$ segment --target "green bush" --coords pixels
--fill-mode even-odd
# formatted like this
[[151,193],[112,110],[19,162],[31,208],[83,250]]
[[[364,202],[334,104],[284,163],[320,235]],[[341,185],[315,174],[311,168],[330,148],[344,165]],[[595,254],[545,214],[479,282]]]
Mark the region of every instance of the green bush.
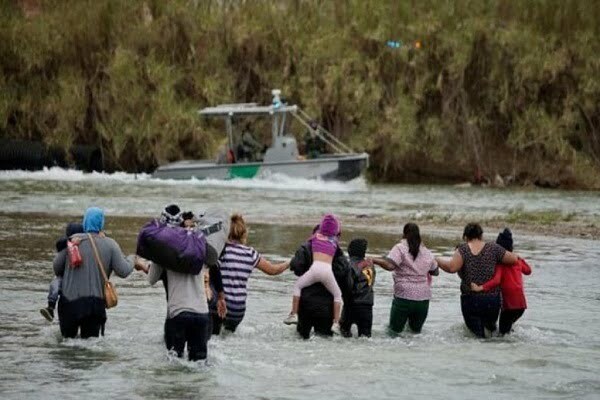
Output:
[[[229,1],[89,0],[75,2],[60,0],[39,2],[39,14],[26,17],[18,0],[0,4],[0,135],[41,141],[67,148],[75,143],[100,145],[107,168],[132,171],[151,170],[161,163],[182,158],[212,156],[222,138],[222,126],[199,119],[195,112],[199,107],[226,102],[269,102],[271,88],[281,88],[287,98],[313,114],[333,133],[356,148],[371,152],[371,176],[377,180],[470,180],[474,174],[490,177],[511,175],[517,182],[600,188],[600,46],[596,39],[600,32],[600,8],[592,1],[507,1],[477,0],[389,2],[354,0]],[[394,50],[384,44],[389,40],[402,40],[404,47]]]

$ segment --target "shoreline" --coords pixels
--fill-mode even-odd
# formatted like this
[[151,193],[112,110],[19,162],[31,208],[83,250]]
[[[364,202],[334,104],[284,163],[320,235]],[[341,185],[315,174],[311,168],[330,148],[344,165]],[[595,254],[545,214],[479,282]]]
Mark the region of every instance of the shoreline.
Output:
[[[484,230],[484,235],[494,231],[499,231],[507,227],[519,234],[528,234],[542,237],[555,238],[564,238],[600,241],[600,217],[591,216],[585,219],[568,215],[561,218],[550,219],[547,214],[539,213],[525,216],[520,220],[514,216],[482,219],[453,218],[449,219],[443,217],[435,218],[408,218],[403,221],[382,217],[373,217],[366,215],[343,216],[343,225],[348,229],[390,234],[400,234],[401,227],[404,223],[411,222],[417,223],[425,236],[456,237],[461,235],[464,225],[470,222],[479,222]],[[274,225],[283,225],[312,228],[312,224],[307,222],[303,223],[299,221],[292,222],[277,218],[253,218],[248,220],[249,224]],[[59,215],[45,212],[14,212],[0,211],[0,217],[14,217],[18,215],[24,215],[44,217],[64,217],[65,220],[80,217],[80,215],[70,214]],[[121,215],[113,215],[109,217],[140,222],[146,220],[152,216],[138,215],[129,216]]]

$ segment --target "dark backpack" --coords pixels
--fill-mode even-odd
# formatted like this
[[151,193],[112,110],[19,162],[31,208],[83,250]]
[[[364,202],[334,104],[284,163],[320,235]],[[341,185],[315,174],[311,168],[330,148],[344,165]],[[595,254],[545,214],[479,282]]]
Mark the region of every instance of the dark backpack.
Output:
[[201,232],[191,231],[181,227],[175,227],[163,224],[156,220],[152,220],[143,226],[138,236],[137,247],[137,254],[142,257],[156,263],[165,268],[177,272],[185,273],[196,275],[200,273],[205,262],[207,253],[207,243],[205,235]]

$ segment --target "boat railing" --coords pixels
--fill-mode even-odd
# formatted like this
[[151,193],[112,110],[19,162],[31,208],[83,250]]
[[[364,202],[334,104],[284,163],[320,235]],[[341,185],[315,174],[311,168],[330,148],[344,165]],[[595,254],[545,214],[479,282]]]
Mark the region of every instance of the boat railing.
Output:
[[220,104],[216,107],[240,108],[251,107],[257,107],[259,103],[253,102],[250,103],[230,103]]
[[321,125],[317,124],[316,128],[312,127],[309,121],[312,120],[310,116],[300,108],[298,107],[295,112],[292,112],[292,115],[314,135],[318,137],[331,147],[335,152],[342,154],[350,153],[354,153],[353,149],[341,141],[328,131]]

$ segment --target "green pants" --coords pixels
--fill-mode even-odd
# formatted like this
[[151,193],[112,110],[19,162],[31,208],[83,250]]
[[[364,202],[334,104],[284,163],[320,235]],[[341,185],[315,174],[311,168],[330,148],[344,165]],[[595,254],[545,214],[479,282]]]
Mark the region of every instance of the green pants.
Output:
[[392,335],[396,335],[402,332],[407,321],[411,330],[415,333],[420,333],[423,325],[427,317],[429,305],[429,300],[418,301],[396,298],[394,298],[391,308],[389,327],[389,333]]

